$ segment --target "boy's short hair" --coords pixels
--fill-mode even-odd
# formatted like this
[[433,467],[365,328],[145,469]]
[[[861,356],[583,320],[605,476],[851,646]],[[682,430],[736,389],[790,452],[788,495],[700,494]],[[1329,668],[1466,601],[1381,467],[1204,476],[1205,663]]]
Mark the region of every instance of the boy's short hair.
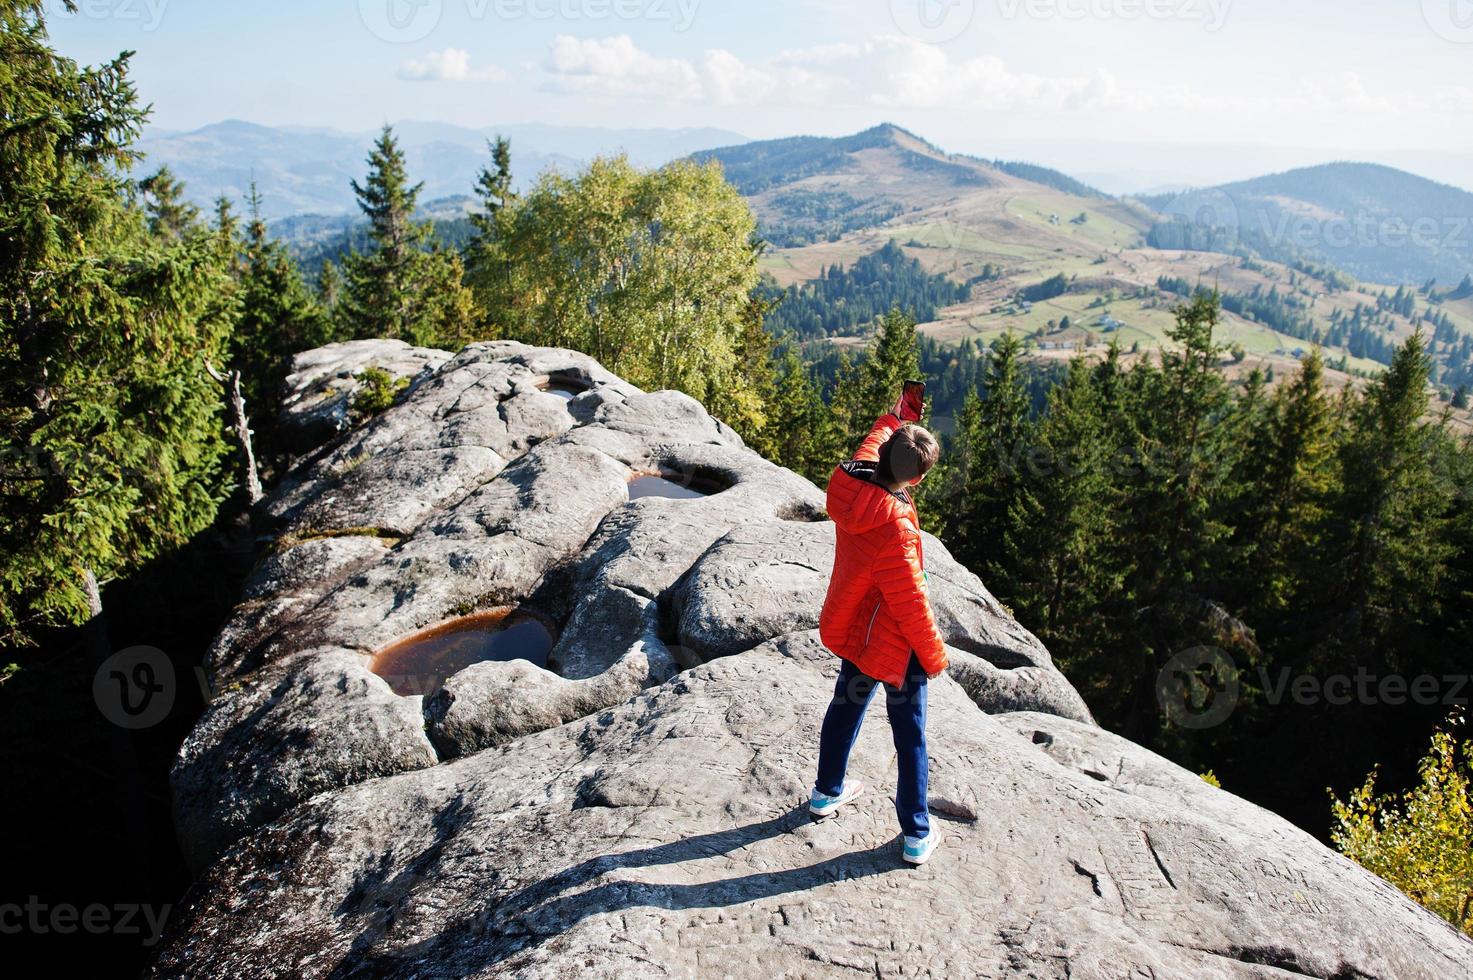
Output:
[[934,436],[922,426],[907,423],[895,431],[883,446],[880,454],[877,475],[885,483],[906,482],[923,476],[939,461],[940,447]]

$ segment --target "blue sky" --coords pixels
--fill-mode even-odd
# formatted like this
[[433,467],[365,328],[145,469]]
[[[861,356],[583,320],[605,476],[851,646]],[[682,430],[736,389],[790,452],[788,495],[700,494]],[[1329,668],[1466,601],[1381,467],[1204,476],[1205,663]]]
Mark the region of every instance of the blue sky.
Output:
[[186,129],[227,118],[358,130],[407,117],[476,126],[525,122],[632,127],[719,126],[757,138],[805,133],[838,134],[890,119],[951,149],[986,154],[1034,144],[1223,144],[1241,147],[1298,147],[1325,155],[1389,159],[1412,150],[1473,157],[1473,0],[293,0],[80,0],[81,12],[67,17],[52,3],[52,38],[65,53],[94,62],[125,48],[136,49],[135,76],[160,128]]

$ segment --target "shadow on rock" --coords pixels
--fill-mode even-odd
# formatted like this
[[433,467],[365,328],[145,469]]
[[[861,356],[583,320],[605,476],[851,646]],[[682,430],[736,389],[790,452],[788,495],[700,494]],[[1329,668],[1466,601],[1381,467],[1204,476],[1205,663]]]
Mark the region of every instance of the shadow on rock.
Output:
[[757,843],[789,834],[813,820],[805,803],[779,816],[736,828],[688,837],[674,842],[591,858],[513,892],[494,906],[415,947],[387,957],[372,958],[369,952],[383,933],[380,927],[363,933],[332,976],[333,980],[362,977],[461,975],[463,967],[489,968],[569,932],[585,918],[639,908],[673,911],[722,908],[810,890],[829,883],[907,871],[897,858],[897,837],[870,848],[840,854],[811,865],[690,883],[655,883],[615,878],[586,888],[589,883],[632,869],[679,865],[736,852]]

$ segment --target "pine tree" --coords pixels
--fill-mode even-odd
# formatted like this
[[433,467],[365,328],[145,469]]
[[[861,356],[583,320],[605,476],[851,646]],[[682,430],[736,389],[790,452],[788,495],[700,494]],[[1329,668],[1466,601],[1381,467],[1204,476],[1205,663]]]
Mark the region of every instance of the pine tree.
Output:
[[175,177],[168,167],[164,167],[140,181],[138,187],[143,196],[150,234],[175,239],[181,238],[195,225],[199,215],[198,209],[184,198],[184,184]]
[[864,362],[865,402],[876,415],[886,406],[892,405],[899,394],[905,381],[920,378],[920,368],[916,342],[915,320],[901,312],[898,306],[893,308],[882,318],[876,339],[869,350]]
[[[24,642],[43,626],[82,622],[101,613],[100,585],[184,540],[210,523],[224,491],[219,467],[223,452],[220,392],[205,365],[222,361],[231,325],[226,293],[229,275],[212,234],[167,223],[164,212],[146,215],[126,181],[145,114],[129,80],[126,54],[101,67],[83,68],[49,48],[41,4],[0,0],[0,59],[7,81],[0,89],[0,117],[8,121],[0,147],[0,225],[7,229],[0,260],[0,564],[0,641]],[[160,235],[149,234],[150,217],[159,222]]]
[[250,216],[243,245],[245,261],[241,279],[241,312],[235,335],[231,367],[242,372],[245,400],[258,424],[264,451],[275,450],[273,421],[280,410],[280,392],[293,355],[328,342],[332,329],[327,315],[305,282],[283,243],[271,237],[261,213],[259,194],[253,184],[248,201]]
[[351,184],[362,210],[369,220],[370,248],[366,253],[352,253],[344,260],[346,284],[341,305],[341,317],[347,333],[354,338],[390,337],[418,345],[457,346],[471,336],[474,326],[474,303],[463,284],[463,267],[458,255],[431,245],[432,225],[413,220],[422,184],[409,185],[404,156],[390,127],[385,127],[369,156],[370,172],[365,182]]
[[488,142],[492,164],[480,170],[475,188],[482,210],[470,214],[473,236],[466,249],[466,281],[473,291],[483,295],[508,288],[511,265],[508,255],[498,245],[509,230],[508,219],[516,198],[511,188],[512,184],[510,145],[507,139],[498,136],[494,142]]
[[1121,585],[1106,547],[1115,533],[1110,472],[1111,451],[1090,366],[1083,357],[1071,360],[1065,380],[1050,391],[1046,410],[1037,427],[1037,440],[1018,508],[1020,518],[1014,540],[1018,595],[1014,611],[1037,629],[1063,663],[1098,651],[1106,642],[1100,610]]
[[1324,388],[1323,361],[1317,348],[1303,359],[1295,380],[1279,388],[1260,419],[1256,420],[1244,459],[1243,485],[1251,489],[1250,500],[1238,517],[1241,545],[1238,557],[1246,584],[1244,601],[1252,607],[1280,614],[1302,607],[1309,601],[1305,591],[1326,581],[1321,541],[1329,503],[1335,488],[1337,433],[1335,414]]
[[1336,507],[1339,541],[1341,596],[1351,613],[1344,627],[1355,645],[1384,635],[1394,622],[1400,630],[1434,613],[1452,552],[1446,538],[1454,490],[1437,471],[1434,458],[1447,437],[1442,424],[1426,421],[1430,360],[1419,334],[1409,338],[1397,351],[1390,368],[1377,378],[1354,411],[1351,435],[1342,453],[1343,491]]
[[1028,396],[1021,376],[1022,341],[1010,331],[993,343],[986,364],[983,395],[968,399],[959,421],[958,434],[963,472],[958,487],[961,498],[953,510],[952,537],[963,562],[983,574],[990,587],[1001,595],[1011,596],[1015,587],[1013,549],[1022,518],[1020,509],[1032,436]]

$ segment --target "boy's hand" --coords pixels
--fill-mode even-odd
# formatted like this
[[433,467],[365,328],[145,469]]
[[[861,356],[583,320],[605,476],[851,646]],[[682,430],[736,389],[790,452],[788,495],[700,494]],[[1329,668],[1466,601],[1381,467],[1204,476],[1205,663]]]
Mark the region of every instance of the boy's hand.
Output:
[[935,673],[929,673],[926,675],[929,680],[933,680],[945,673],[944,669]]
[[893,414],[903,422],[920,422],[924,411],[924,401],[925,383],[920,381],[905,381],[903,390],[893,410]]

